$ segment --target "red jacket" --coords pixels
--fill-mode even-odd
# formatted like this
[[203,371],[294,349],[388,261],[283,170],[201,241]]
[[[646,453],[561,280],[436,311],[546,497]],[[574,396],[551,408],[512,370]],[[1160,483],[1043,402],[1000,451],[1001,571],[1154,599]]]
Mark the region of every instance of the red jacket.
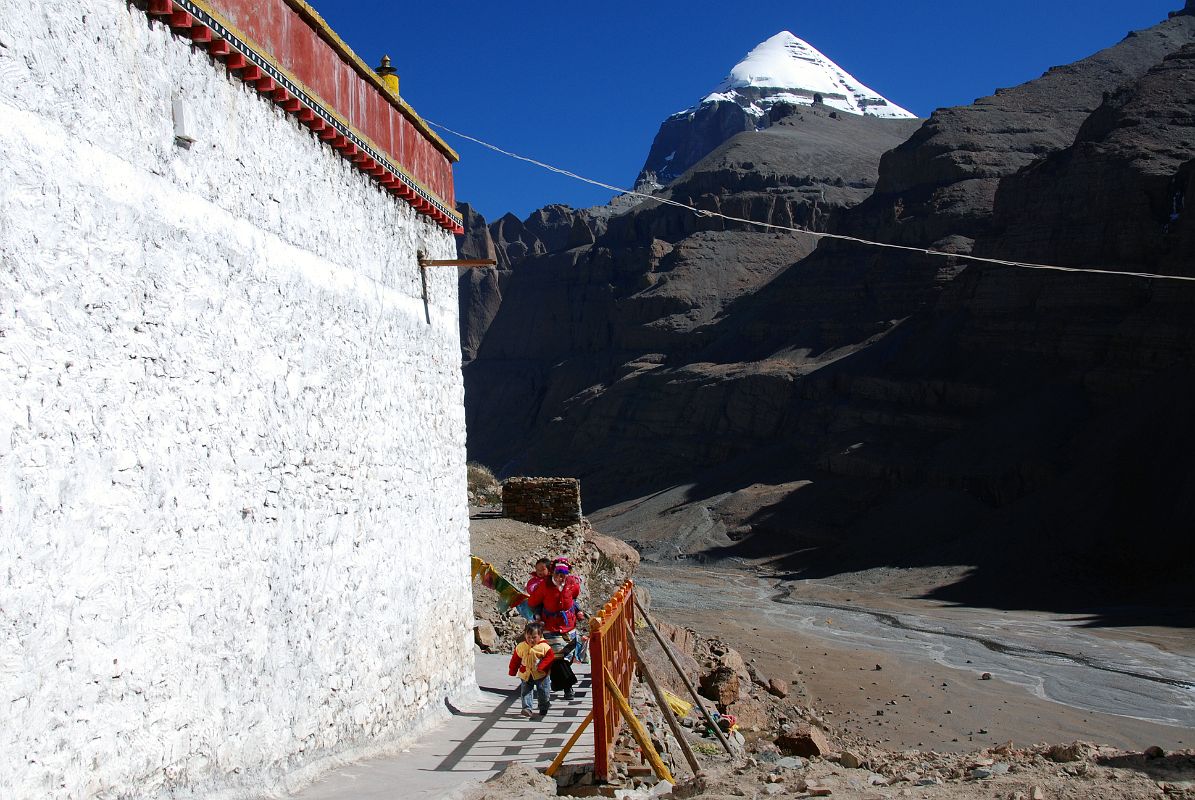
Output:
[[525,586],[525,592],[528,596],[532,595],[537,587],[548,579],[539,576],[539,575],[532,573]]
[[551,580],[546,580],[534,589],[528,602],[529,607],[538,608],[547,632],[566,633],[574,629],[577,621],[576,601],[580,591],[580,581],[576,576],[568,575],[562,588],[557,588]]

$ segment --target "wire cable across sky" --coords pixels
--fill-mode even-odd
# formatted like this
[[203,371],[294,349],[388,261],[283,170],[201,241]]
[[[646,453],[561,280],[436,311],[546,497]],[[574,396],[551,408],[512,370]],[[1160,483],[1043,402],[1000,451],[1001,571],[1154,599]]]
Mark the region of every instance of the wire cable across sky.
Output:
[[785,226],[737,217],[697,208],[677,201],[595,180],[532,158],[515,153],[430,120],[425,120],[431,125],[450,134],[472,142],[505,156],[528,163],[557,174],[618,193],[631,195],[687,210],[699,216],[720,218],[729,221],[808,236],[818,239],[830,239],[851,242],[865,246],[906,251],[934,257],[957,259],[1023,269],[1124,276],[1151,279],[1195,282],[1195,276],[1189,276],[1078,267],[1070,267],[1000,259],[941,251],[925,248],[873,241],[847,235],[813,231],[806,228]]

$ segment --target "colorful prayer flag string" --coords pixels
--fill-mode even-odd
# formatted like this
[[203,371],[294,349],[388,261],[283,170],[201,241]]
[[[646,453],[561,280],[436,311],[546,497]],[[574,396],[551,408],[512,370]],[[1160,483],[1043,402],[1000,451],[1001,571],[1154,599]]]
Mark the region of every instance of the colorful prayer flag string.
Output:
[[499,596],[497,607],[498,613],[505,613],[509,608],[520,605],[528,599],[527,595],[500,575],[490,564],[475,556],[471,556],[471,578],[475,580],[480,579],[482,585],[497,592]]

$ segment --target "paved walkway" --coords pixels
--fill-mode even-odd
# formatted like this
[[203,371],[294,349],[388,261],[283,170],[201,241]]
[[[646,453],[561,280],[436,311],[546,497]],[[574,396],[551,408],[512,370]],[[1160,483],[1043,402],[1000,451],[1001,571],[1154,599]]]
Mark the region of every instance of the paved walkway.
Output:
[[[554,758],[590,709],[590,678],[588,665],[573,665],[579,679],[576,702],[566,703],[559,692],[546,718],[521,718],[515,681],[506,674],[509,656],[477,654],[478,699],[464,708],[454,709],[450,720],[427,732],[414,746],[395,757],[361,761],[335,770],[302,791],[290,796],[294,800],[398,800],[437,798],[449,793],[467,781],[485,780],[516,761],[545,766]],[[592,734],[587,730],[567,756],[567,763],[593,761]]]

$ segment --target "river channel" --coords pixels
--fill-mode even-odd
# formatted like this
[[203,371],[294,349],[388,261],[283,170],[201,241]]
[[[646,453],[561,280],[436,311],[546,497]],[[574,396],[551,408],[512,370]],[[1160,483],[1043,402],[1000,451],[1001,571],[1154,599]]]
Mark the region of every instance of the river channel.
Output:
[[650,591],[653,607],[663,614],[669,611],[737,616],[745,622],[796,632],[828,643],[861,647],[965,670],[983,669],[1039,698],[1078,709],[1190,729],[1195,727],[1195,635],[1188,631],[1171,632],[1171,642],[1181,645],[1167,649],[1131,632],[1099,631],[1083,627],[1080,620],[1057,615],[947,606],[852,591],[849,603],[841,600],[842,592],[818,581],[798,581],[781,584],[743,572],[664,568],[647,565],[636,579]]

